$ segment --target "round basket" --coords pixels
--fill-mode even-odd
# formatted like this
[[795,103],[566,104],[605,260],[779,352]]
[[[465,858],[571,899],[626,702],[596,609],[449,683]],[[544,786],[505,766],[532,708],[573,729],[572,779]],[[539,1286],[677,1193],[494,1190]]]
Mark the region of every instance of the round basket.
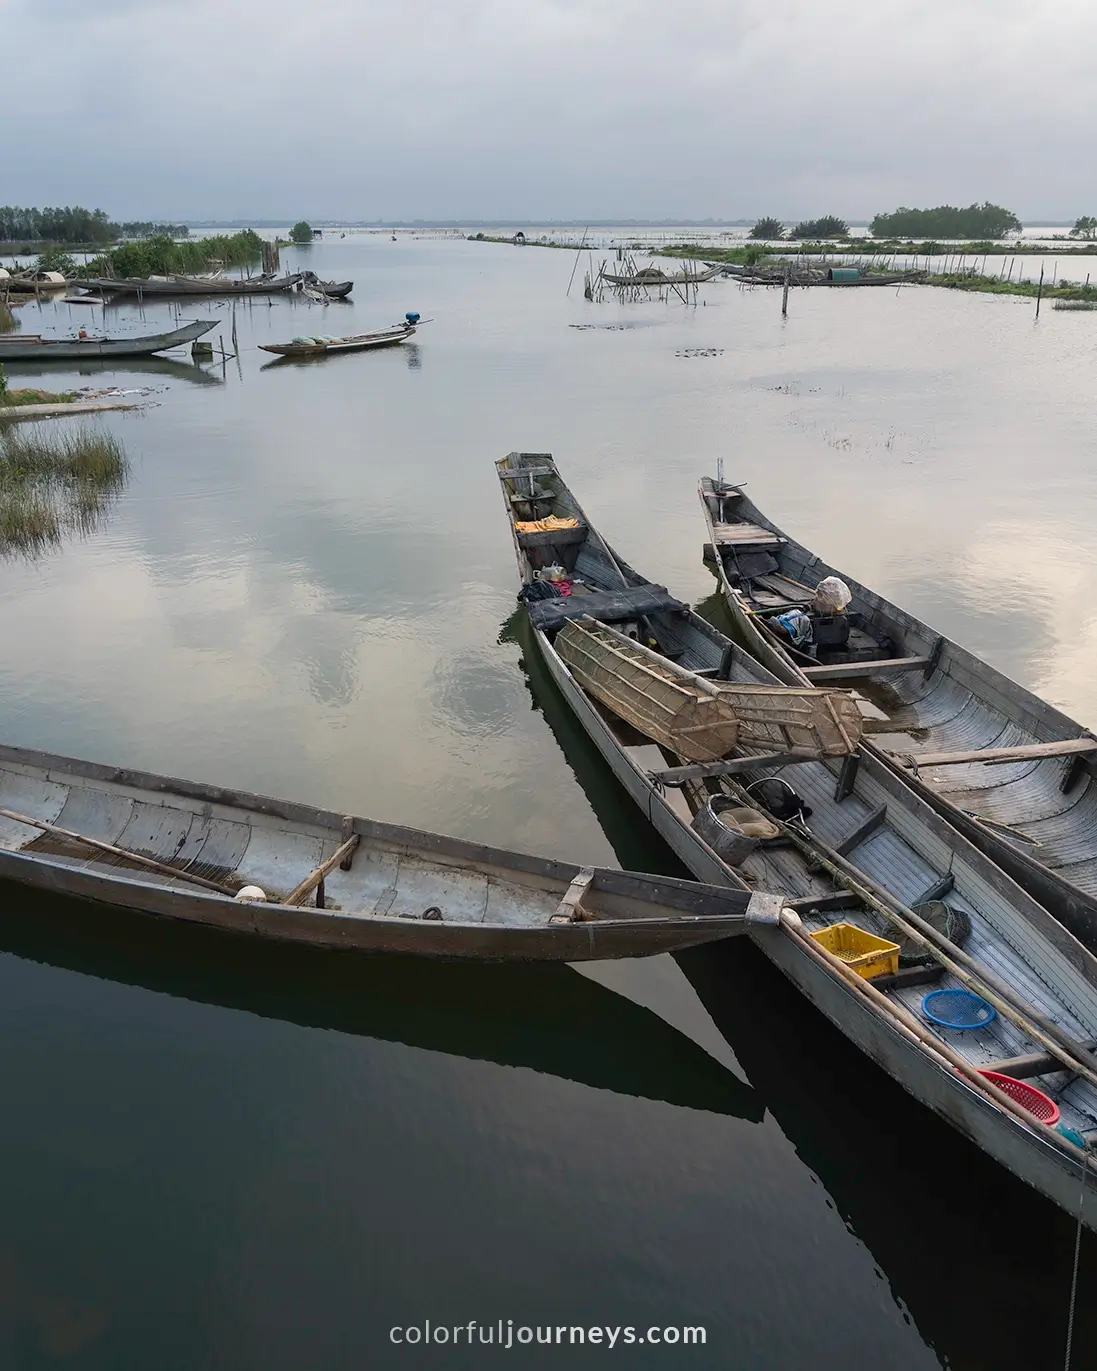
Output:
[[[934,900],[914,906],[914,911],[958,947],[963,947],[971,932],[970,918],[964,910],[955,907],[942,900]],[[900,947],[900,967],[906,967],[932,964],[936,959],[922,944],[900,933],[895,938]]]
[[979,1074],[1010,1096],[1019,1105],[1039,1120],[1049,1126],[1053,1126],[1059,1121],[1060,1113],[1058,1105],[1044,1093],[1028,1083],[998,1072],[987,1070],[979,1070]]
[[921,1009],[926,1018],[937,1025],[956,1030],[969,1030],[985,1028],[996,1019],[997,1013],[993,1006],[979,995],[965,989],[954,988],[937,990],[929,993],[922,1000]]

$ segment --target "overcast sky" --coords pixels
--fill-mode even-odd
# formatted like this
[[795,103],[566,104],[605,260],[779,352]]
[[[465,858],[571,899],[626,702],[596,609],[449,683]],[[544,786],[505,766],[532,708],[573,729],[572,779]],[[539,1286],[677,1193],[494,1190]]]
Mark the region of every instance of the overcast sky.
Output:
[[1031,222],[1097,212],[1094,160],[1097,5],[1087,0],[884,0],[839,7],[801,0],[0,0],[0,41],[6,54],[0,94],[0,202],[20,204],[82,203],[124,218],[473,218],[578,219],[840,215],[859,219],[896,206],[991,199]]

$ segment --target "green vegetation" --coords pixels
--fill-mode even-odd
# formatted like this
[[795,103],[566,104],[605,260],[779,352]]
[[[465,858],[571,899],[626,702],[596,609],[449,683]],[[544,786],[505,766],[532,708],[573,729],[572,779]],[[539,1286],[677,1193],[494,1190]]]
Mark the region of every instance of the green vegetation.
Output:
[[310,225],[305,221],[300,221],[293,226],[291,233],[291,239],[294,244],[300,245],[311,243],[313,239],[313,231]]
[[83,207],[30,208],[3,206],[0,210],[0,241],[33,244],[53,243],[91,248],[104,246],[123,237],[140,238],[158,236],[185,238],[190,233],[186,226],[161,224],[150,221],[131,221],[119,224],[110,220],[102,209],[90,210]]
[[3,366],[0,364],[0,408],[37,404],[70,403],[77,399],[76,394],[71,392],[54,392],[33,388],[12,389],[9,385]]
[[191,230],[185,225],[175,225],[159,223],[152,221],[127,221],[115,226],[120,231],[115,235],[125,238],[145,238],[163,236],[168,236],[174,238],[188,238]]
[[[13,331],[17,328],[19,322],[11,309],[4,301],[0,301],[0,334]],[[0,366],[0,381],[2,381],[3,370]],[[0,385],[0,394],[2,394],[2,385]]]
[[121,444],[107,432],[88,428],[66,433],[25,433],[5,426],[0,429],[0,554],[30,556],[60,545],[65,533],[88,534],[97,527],[124,484],[128,473],[128,462]]
[[848,237],[849,231],[846,222],[834,215],[827,215],[819,218],[798,223],[792,231],[791,236],[796,239],[815,240],[842,238]]
[[936,273],[928,275],[923,279],[929,284],[946,288],[996,295],[1014,295],[1034,298],[1039,295],[1046,299],[1057,299],[1079,301],[1097,301],[1097,286],[1063,281],[1053,284],[1045,280],[1041,289],[1039,281],[1029,280],[1012,280],[970,272],[958,273]]
[[781,241],[785,236],[785,230],[782,221],[775,217],[762,217],[755,224],[748,235],[752,240],[766,241]]
[[92,276],[111,276],[122,278],[202,272],[213,266],[242,266],[261,260],[263,241],[252,229],[237,234],[214,236],[177,243],[165,236],[124,243],[98,256],[85,267],[79,268],[80,274]]
[[0,210],[0,239],[9,240],[23,239],[71,244],[104,244],[114,240],[118,235],[118,226],[110,222],[102,209],[91,211],[79,206],[43,209],[2,206]]
[[50,247],[38,255],[35,265],[38,270],[59,272],[67,277],[75,275],[77,269],[76,262],[70,254],[57,247]]
[[1070,237],[1081,238],[1091,241],[1097,238],[1097,218],[1090,216],[1081,216],[1076,221],[1074,226],[1070,231]]
[[973,204],[966,208],[947,206],[919,210],[902,207],[890,213],[876,214],[870,227],[873,238],[917,238],[921,237],[996,240],[1021,231],[1023,226],[1015,213],[985,201],[983,205]]

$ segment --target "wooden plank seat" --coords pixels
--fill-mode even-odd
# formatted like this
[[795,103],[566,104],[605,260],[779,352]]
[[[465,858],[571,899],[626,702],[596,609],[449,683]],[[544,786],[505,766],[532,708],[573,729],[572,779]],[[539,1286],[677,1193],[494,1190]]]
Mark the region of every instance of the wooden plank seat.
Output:
[[548,633],[554,632],[567,622],[587,615],[603,623],[620,623],[655,614],[685,612],[689,607],[671,595],[666,587],[651,583],[610,592],[600,592],[535,601],[527,605],[528,614],[535,628]]
[[1008,762],[1081,755],[1097,751],[1097,738],[1082,737],[1054,742],[1030,744],[1010,747],[988,748],[953,752],[889,753],[895,760],[912,767],[947,766],[969,763],[1004,764]]
[[544,466],[518,467],[520,468],[504,467],[498,467],[498,473],[500,477],[511,479],[526,478],[544,476],[557,476],[558,474],[554,467]]
[[861,678],[877,675],[926,669],[936,663],[933,656],[909,656],[900,658],[872,659],[853,662],[827,664],[802,668],[805,676],[812,680],[828,680],[832,681]]
[[720,546],[726,546],[759,548],[780,547],[786,540],[775,534],[770,530],[748,522],[713,524],[713,541]]

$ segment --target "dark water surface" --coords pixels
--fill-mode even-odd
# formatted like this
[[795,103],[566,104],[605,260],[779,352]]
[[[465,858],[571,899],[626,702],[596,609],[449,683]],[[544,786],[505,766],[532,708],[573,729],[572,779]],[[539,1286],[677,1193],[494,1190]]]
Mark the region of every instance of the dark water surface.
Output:
[[[696,602],[711,595],[695,483],[723,455],[726,473],[808,544],[1094,726],[1096,722],[1094,316],[1047,313],[1034,327],[1030,302],[926,291],[796,292],[783,325],[778,294],[714,284],[701,307],[591,305],[565,293],[573,256],[425,237],[349,234],[301,253],[324,276],[356,279],[353,306],[238,303],[239,362],[53,374],[57,387],[106,384],[155,388],[153,408],[104,420],[126,443],[134,474],[104,530],[36,563],[0,562],[0,676],[6,741],[260,791],[548,854],[674,871],[540,673],[513,615],[516,570],[491,461],[513,448],[553,451],[590,514],[633,563]],[[421,965],[271,948],[0,891],[0,1368],[333,1371],[359,1367],[634,1364],[748,1368],[1061,1366],[1074,1227],[898,1090],[824,1022],[748,945],[578,971]],[[395,1347],[389,1329],[431,1324],[704,1326],[706,1346]],[[431,318],[413,347],[271,367],[256,343],[386,325],[412,308]],[[1074,1366],[1095,1366],[1097,1246],[1085,1241]],[[99,326],[102,309],[33,304],[21,312],[29,333]],[[107,308],[111,330],[161,331],[169,306]]]

